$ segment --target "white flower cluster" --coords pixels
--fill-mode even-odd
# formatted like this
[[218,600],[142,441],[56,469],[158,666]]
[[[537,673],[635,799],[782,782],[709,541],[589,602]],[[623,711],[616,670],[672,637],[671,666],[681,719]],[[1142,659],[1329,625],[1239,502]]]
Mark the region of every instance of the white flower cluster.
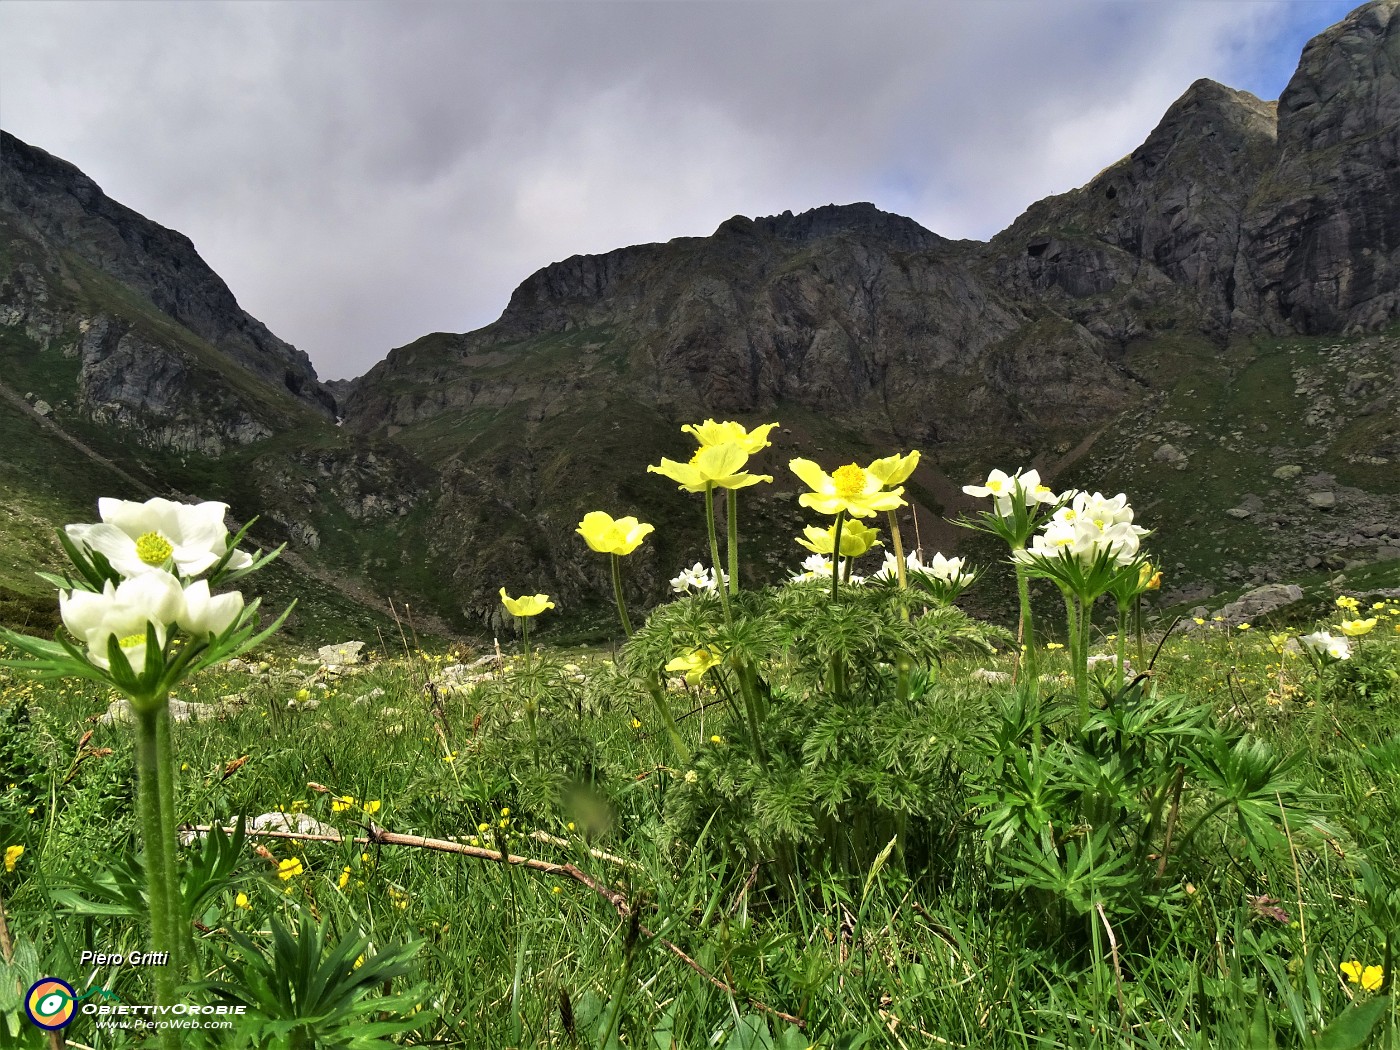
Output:
[[1337,661],[1350,659],[1351,654],[1349,642],[1345,637],[1335,637],[1325,630],[1298,637],[1299,643],[1318,657],[1324,656]]
[[965,485],[961,491],[973,497],[993,497],[996,512],[1001,518],[1010,517],[1013,513],[1018,491],[1023,505],[1029,509],[1039,504],[1056,504],[1062,499],[1047,486],[1042,484],[1038,470],[1032,469],[1023,473],[1019,470],[1012,476],[998,469],[992,469],[984,485]]
[[[822,579],[830,579],[833,571],[833,563],[827,556],[813,553],[800,564],[803,571],[791,574],[790,582],[804,582]],[[865,584],[866,577],[852,573],[849,580],[843,581],[855,585]]]
[[163,648],[174,626],[200,638],[222,634],[241,617],[245,603],[239,591],[213,595],[207,580],[189,581],[223,561],[226,569],[245,569],[253,563],[250,554],[229,550],[229,534],[223,523],[226,503],[181,504],[159,498],[144,503],[107,499],[98,501],[102,524],[68,525],[65,532],[75,545],[101,555],[123,579],[119,582],[106,581],[101,591],[76,589],[60,592],[60,610],[65,627],[85,644],[92,664],[110,670],[109,647],[114,637],[128,662],[138,674],[145,661],[149,630],[153,629],[157,644]]
[[1131,564],[1138,556],[1141,537],[1149,531],[1133,523],[1134,512],[1123,493],[1107,499],[1100,493],[1072,492],[1059,498],[1072,497],[1067,505],[1061,507],[1033,538],[1029,549],[1014,552],[1013,556],[1019,561],[1070,556],[1088,566],[1106,554],[1115,566],[1122,567]]
[[[967,586],[975,579],[975,575],[965,570],[965,558],[947,558],[940,553],[935,553],[928,563],[923,562],[919,551],[912,551],[906,555],[906,567],[910,573],[923,573],[936,579],[957,587]],[[892,553],[887,553],[882,568],[871,577],[883,581],[897,578],[897,560]]]
[[[698,562],[690,568],[682,570],[679,575],[669,582],[674,593],[687,593],[691,591],[716,591],[716,581],[713,569]],[[720,578],[727,584],[729,575],[721,571]]]

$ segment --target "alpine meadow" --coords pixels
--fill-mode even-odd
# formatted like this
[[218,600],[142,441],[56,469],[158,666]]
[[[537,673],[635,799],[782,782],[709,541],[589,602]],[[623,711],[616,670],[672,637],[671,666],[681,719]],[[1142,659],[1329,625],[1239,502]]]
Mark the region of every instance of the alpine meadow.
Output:
[[497,321],[466,334],[435,332],[396,348],[359,379],[322,382],[308,357],[247,313],[186,237],[113,200],[72,163],[0,134],[0,1047],[504,1048],[838,1050],[879,1047],[1392,1050],[1400,1045],[1400,112],[1400,0],[1370,0],[1310,41],[1276,103],[1205,79],[1191,83],[1138,148],[1079,188],[1038,202],[989,241],[951,240],[866,202],[726,220],[712,233],[552,262],[520,283]]

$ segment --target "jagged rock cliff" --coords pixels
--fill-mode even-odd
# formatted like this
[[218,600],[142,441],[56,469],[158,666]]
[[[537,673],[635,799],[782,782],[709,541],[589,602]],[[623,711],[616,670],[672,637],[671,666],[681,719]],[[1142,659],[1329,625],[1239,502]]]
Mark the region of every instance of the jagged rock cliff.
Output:
[[[204,263],[187,237],[153,222],[111,199],[76,167],[0,131],[0,228],[11,257],[0,290],[6,327],[19,328],[43,350],[60,341],[63,353],[81,363],[75,398],[98,421],[144,427],[149,442],[180,450],[210,451],[267,437],[277,425],[256,401],[283,394],[324,417],[333,414],[336,399],[319,383],[308,358],[242,310],[226,284]],[[268,388],[256,392],[219,371],[225,363],[243,369]],[[195,433],[200,418],[211,420],[207,434]]]

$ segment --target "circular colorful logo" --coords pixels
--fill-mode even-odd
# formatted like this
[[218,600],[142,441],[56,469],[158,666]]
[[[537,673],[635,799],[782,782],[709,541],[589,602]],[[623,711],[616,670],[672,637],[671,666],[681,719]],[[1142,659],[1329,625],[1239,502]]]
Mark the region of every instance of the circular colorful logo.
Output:
[[25,1001],[26,1011],[32,1023],[46,1030],[60,1030],[71,1022],[75,1012],[76,994],[71,985],[61,979],[45,977],[34,983],[27,992]]

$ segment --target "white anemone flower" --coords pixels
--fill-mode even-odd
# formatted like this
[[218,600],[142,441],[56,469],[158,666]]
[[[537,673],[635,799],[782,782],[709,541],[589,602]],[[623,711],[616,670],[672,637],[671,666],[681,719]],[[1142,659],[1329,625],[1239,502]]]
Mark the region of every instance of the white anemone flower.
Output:
[[110,670],[108,654],[110,638],[116,638],[133,669],[139,673],[146,659],[148,624],[154,625],[158,645],[164,646],[170,626],[186,615],[185,593],[177,579],[167,572],[149,572],[123,581],[118,586],[108,581],[101,593],[82,591],[60,592],[60,611],[64,624],[73,635],[84,640],[92,664]]
[[[714,591],[716,587],[715,577],[712,569],[698,562],[690,568],[682,570],[679,575],[669,582],[674,593],[685,593],[692,590],[699,591]],[[727,582],[727,574],[721,573],[721,578]]]
[[191,635],[202,639],[211,634],[220,635],[240,617],[244,607],[244,600],[241,592],[235,591],[212,595],[207,581],[201,579],[184,589],[184,611],[178,618],[179,626]]
[[924,568],[931,576],[957,586],[961,586],[972,582],[973,576],[964,569],[965,559],[961,558],[947,558],[940,553],[936,552]]
[[1298,637],[1299,643],[1313,653],[1319,656],[1325,656],[1338,661],[1349,659],[1351,654],[1349,644],[1346,638],[1332,636],[1330,632],[1321,631]]
[[[229,507],[221,502],[183,504],[158,497],[143,503],[105,498],[99,500],[100,524],[66,526],[66,531],[72,540],[102,554],[122,576],[130,578],[143,574],[170,569],[185,577],[195,576],[213,567],[228,551],[229,539],[223,518]],[[246,552],[234,551],[227,566],[235,570],[247,567],[253,559]]]
[[992,469],[984,485],[967,485],[961,490],[966,494],[978,497],[993,497],[997,515],[1008,518],[1013,512],[1017,495],[1024,506],[1029,509],[1041,503],[1054,504],[1062,498],[1042,483],[1037,469],[1032,469],[1023,473],[1019,470],[1012,476],[998,469]]
[[793,582],[801,582],[831,577],[833,567],[832,562],[823,555],[814,553],[808,556],[801,564],[802,572],[794,573],[791,578]]

